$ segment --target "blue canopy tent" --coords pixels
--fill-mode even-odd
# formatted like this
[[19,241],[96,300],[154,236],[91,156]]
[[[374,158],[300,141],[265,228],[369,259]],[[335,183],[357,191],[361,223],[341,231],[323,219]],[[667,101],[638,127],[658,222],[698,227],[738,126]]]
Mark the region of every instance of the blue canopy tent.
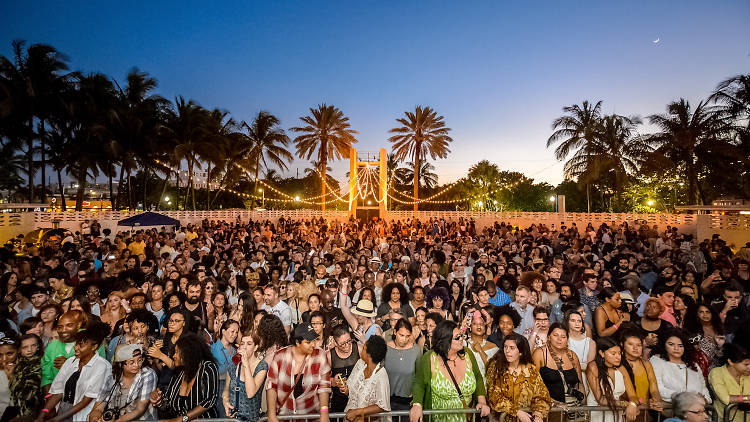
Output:
[[180,226],[180,221],[158,213],[150,212],[146,212],[141,214],[118,221],[118,226],[142,227],[145,226]]

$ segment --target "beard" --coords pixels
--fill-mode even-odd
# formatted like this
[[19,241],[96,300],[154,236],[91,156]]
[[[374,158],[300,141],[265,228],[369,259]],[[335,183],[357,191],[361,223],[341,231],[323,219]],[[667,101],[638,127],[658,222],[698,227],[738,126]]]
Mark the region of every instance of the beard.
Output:
[[200,298],[198,297],[191,297],[187,298],[186,302],[192,305],[198,304],[200,302]]

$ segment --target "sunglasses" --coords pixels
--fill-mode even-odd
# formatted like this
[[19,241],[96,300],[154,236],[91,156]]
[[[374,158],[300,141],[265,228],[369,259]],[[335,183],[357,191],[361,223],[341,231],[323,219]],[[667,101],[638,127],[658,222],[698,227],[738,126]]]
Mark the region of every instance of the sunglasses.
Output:
[[0,345],[12,345],[16,344],[16,341],[14,339],[6,337],[0,339]]

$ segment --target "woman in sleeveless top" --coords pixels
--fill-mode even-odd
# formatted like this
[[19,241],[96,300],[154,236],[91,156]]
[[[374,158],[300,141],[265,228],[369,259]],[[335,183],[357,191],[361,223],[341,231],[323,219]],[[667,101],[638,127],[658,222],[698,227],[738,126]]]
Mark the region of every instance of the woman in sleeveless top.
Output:
[[550,326],[547,345],[543,348],[535,350],[532,356],[534,363],[537,367],[553,401],[558,406],[566,406],[566,393],[570,394],[571,389],[576,389],[582,392],[582,377],[578,358],[568,347],[568,329],[561,323],[555,323]]
[[[596,346],[593,340],[586,335],[586,328],[583,317],[578,311],[573,310],[566,313],[564,320],[569,329],[568,347],[575,353],[578,358],[582,372],[586,370],[588,363],[594,361],[596,350]],[[586,380],[584,376],[582,380],[585,386]]]
[[643,339],[637,331],[633,330],[625,333],[622,337],[622,341],[623,359],[622,363],[635,390],[638,405],[649,405],[652,410],[662,411],[662,402],[653,368],[649,361],[643,359],[643,347],[642,343]]
[[[604,406],[610,409],[609,411],[597,412],[592,412],[591,422],[611,422],[620,421],[624,410],[626,422],[631,422],[635,420],[639,412],[635,390],[621,363],[622,354],[620,345],[613,339],[609,337],[603,337],[597,340],[597,354],[594,362],[587,367],[586,375],[590,391],[587,401],[588,406]],[[619,400],[624,396],[628,400]]]
[[614,335],[623,321],[620,309],[621,303],[620,293],[610,287],[604,287],[599,293],[599,298],[601,302],[601,306],[597,307],[594,313],[594,324],[596,328],[596,332],[599,337],[610,336]]
[[345,386],[347,379],[351,373],[354,366],[359,359],[359,348],[355,346],[356,342],[352,339],[347,327],[343,326],[338,326],[333,330],[332,337],[334,341],[334,347],[330,350],[331,362],[331,375],[332,393],[330,401],[330,406],[331,412],[343,412],[347,404],[348,398],[341,390],[341,387]]
[[257,421],[260,417],[263,386],[269,366],[256,352],[260,341],[257,336],[242,336],[239,352],[241,359],[238,364],[231,362],[228,369],[229,379],[222,392],[222,401],[225,413],[229,417],[244,421]]

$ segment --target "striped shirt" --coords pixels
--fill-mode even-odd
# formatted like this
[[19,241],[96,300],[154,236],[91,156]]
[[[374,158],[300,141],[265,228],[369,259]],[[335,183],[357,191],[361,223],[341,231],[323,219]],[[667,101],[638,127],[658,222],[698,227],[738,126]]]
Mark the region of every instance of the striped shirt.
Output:
[[[157,377],[155,370],[144,366],[135,376],[127,393],[126,406],[122,413],[127,413],[134,410],[139,402],[149,402],[150,395],[156,388]],[[116,388],[114,378],[110,377],[105,381],[97,401],[107,403],[117,399],[121,393],[120,384]],[[157,418],[154,407],[149,404],[145,413],[138,420],[156,420]]]
[[195,381],[192,386],[188,396],[180,396],[179,391],[184,375],[184,370],[174,375],[162,397],[162,405],[159,409],[159,418],[164,420],[165,417],[175,417],[183,415],[198,406],[201,406],[207,409],[199,418],[201,419],[218,418],[219,416],[217,405],[217,400],[219,392],[219,381],[217,365],[211,361],[203,361],[200,366],[196,375]]

